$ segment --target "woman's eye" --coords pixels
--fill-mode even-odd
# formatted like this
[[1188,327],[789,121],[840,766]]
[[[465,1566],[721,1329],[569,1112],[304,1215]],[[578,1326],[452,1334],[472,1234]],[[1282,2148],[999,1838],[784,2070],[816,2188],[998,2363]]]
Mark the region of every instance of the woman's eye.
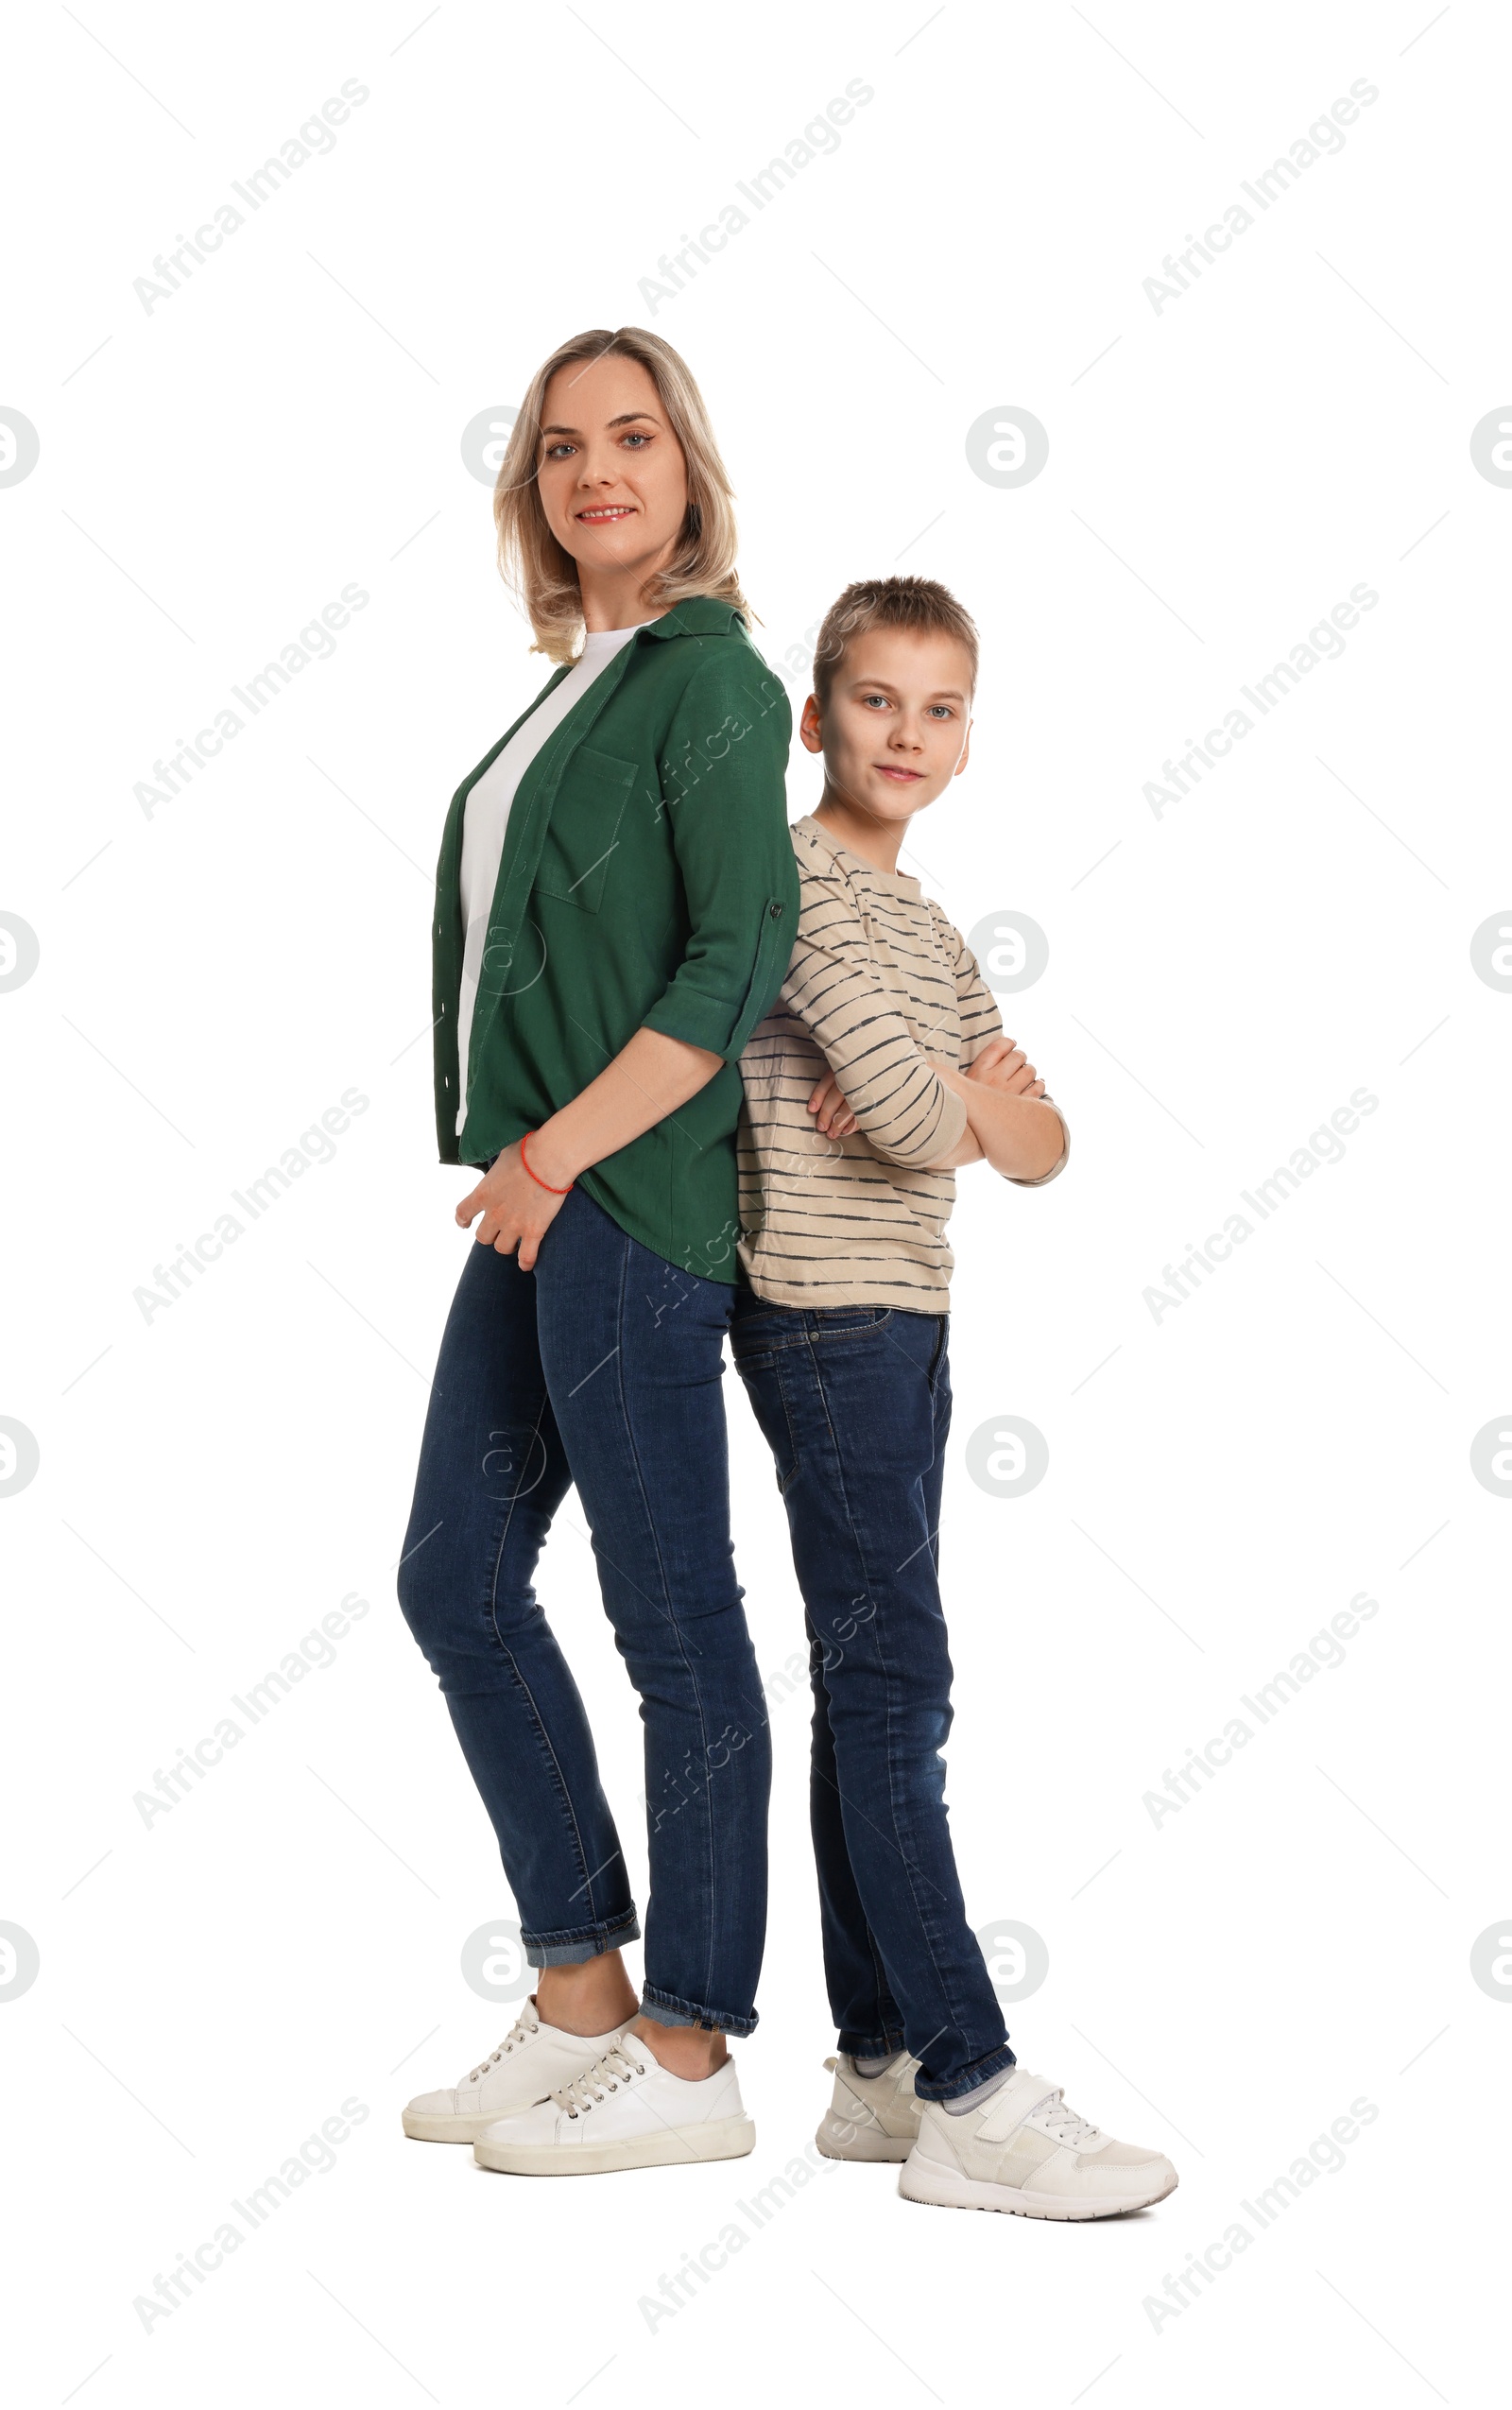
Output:
[[554,460],[566,456],[576,448],[567,441],[561,441],[547,446],[544,455],[545,459]]
[[625,442],[637,448],[643,448],[652,440],[646,432],[632,430],[626,435]]

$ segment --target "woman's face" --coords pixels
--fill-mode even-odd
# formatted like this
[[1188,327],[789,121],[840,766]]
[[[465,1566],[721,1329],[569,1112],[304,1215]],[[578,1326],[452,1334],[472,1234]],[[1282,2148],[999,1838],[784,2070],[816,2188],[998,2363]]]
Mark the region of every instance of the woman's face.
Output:
[[685,457],[648,371],[637,361],[610,353],[587,364],[576,363],[558,370],[546,388],[539,477],[541,500],[551,530],[583,573],[645,578],[670,558],[683,529],[688,499]]

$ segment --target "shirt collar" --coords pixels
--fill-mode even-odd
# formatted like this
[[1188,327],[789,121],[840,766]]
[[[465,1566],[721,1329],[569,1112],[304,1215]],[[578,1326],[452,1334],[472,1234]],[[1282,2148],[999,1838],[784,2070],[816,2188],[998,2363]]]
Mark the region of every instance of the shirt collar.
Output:
[[792,825],[829,855],[842,874],[851,881],[858,879],[886,891],[899,892],[911,900],[922,900],[923,890],[919,879],[902,872],[884,872],[843,845],[813,815],[804,815]]
[[647,628],[640,631],[647,637],[661,639],[687,635],[745,633],[745,623],[740,613],[730,605],[713,597],[696,596],[681,600]]

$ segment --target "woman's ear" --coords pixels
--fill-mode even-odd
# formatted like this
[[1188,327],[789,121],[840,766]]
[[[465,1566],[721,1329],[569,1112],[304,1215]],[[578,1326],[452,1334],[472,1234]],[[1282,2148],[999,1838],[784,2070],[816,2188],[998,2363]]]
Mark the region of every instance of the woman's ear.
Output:
[[799,732],[802,743],[811,753],[820,753],[823,749],[822,732],[819,707],[816,697],[811,693],[806,699],[799,717]]

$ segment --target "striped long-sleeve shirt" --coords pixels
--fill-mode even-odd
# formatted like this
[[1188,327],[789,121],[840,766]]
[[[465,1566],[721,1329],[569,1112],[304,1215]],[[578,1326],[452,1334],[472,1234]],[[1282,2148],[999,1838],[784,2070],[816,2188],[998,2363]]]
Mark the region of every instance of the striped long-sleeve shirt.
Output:
[[[738,1134],[743,1265],[758,1295],[776,1305],[820,1308],[864,1302],[931,1314],[947,1312],[953,1259],[945,1231],[954,1200],[954,1173],[924,1168],[954,1149],[966,1130],[965,1106],[934,1071],[929,1056],[965,1071],[1002,1026],[998,1009],[963,938],[916,879],[873,869],[807,816],[791,829],[801,884],[796,949],[777,1004],[755,1030],[740,1060],[746,1098]],[[806,1100],[829,1067],[860,1126],[844,1141],[821,1135]]]

